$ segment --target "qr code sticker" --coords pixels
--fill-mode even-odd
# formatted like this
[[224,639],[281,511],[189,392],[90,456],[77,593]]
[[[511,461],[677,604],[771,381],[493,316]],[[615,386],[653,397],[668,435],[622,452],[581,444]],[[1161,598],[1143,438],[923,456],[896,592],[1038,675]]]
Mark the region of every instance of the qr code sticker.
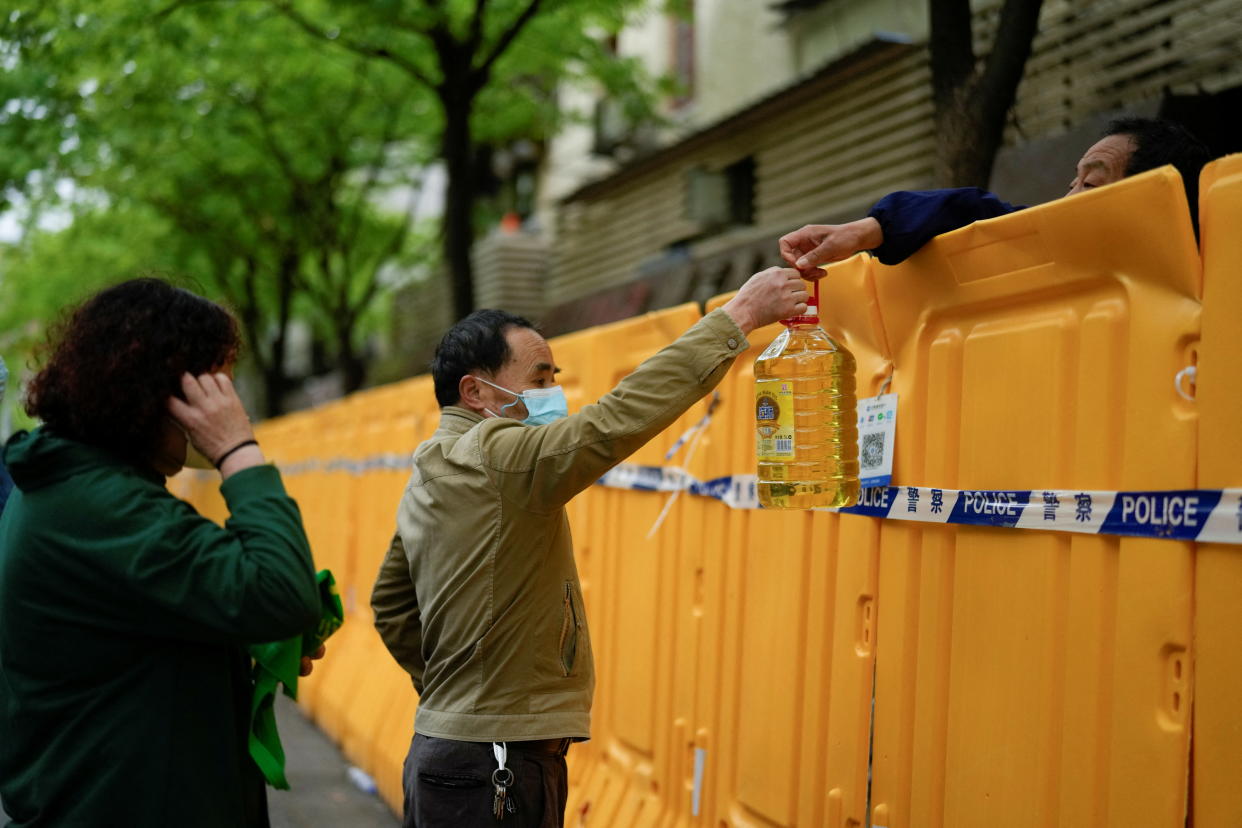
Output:
[[877,469],[882,466],[884,458],[884,432],[863,434],[860,453],[860,465],[862,469]]

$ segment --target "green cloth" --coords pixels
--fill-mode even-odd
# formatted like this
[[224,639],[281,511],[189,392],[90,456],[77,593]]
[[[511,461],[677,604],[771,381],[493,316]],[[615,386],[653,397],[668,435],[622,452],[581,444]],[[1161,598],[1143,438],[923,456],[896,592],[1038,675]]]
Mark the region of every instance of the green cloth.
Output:
[[568,501],[671,424],[720,382],[737,356],[749,346],[743,333],[724,310],[713,311],[624,379],[611,392],[571,416],[533,428],[512,419],[487,418],[455,405],[442,408],[439,429],[414,452],[412,476],[399,506],[396,531],[371,594],[376,627],[391,654],[410,674],[419,697],[414,730],[421,735],[467,741],[512,741],[589,736],[594,673],[591,645],[566,509]]
[[315,626],[322,611],[311,554],[297,504],[286,494],[277,470],[268,464],[236,472],[220,486],[231,516],[222,528],[167,491],[164,479],[99,450],[41,429],[11,438],[3,454],[17,485],[0,520],[0,795],[14,827],[113,825],[135,828],[262,828],[268,824],[264,778],[247,751],[252,697],[250,643],[283,639]]
[[293,637],[277,642],[250,646],[249,651],[254,661],[253,677],[254,689],[251,706],[250,754],[269,784],[278,789],[288,789],[289,785],[284,773],[285,755],[281,744],[274,713],[274,702],[278,685],[283,684],[283,691],[289,698],[296,699],[301,657],[313,655],[319,648],[344,622],[343,609],[332,572],[322,569],[316,576],[320,597],[321,617],[315,629],[299,637]]

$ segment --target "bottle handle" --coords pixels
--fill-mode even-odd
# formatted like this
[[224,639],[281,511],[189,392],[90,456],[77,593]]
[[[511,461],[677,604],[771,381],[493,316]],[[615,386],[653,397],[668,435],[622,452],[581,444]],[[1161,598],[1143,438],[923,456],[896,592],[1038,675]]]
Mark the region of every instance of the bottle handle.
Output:
[[807,310],[803,315],[795,316],[780,320],[780,324],[790,327],[799,324],[813,323],[817,324],[820,318],[819,295],[819,285],[820,279],[814,279],[812,291],[815,316],[811,316],[809,306],[811,303],[809,300]]

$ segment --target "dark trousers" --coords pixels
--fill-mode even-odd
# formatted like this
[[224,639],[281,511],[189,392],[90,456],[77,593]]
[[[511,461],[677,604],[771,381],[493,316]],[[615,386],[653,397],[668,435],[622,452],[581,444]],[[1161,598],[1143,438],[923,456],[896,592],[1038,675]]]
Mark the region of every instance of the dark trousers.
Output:
[[510,742],[506,767],[513,772],[513,783],[507,787],[506,798],[512,800],[513,806],[498,823],[492,810],[496,791],[491,777],[497,766],[492,744],[441,739],[415,734],[403,768],[404,808],[403,828],[440,828],[444,826],[473,828],[563,828],[568,786],[564,744],[559,751],[554,743],[535,743]]

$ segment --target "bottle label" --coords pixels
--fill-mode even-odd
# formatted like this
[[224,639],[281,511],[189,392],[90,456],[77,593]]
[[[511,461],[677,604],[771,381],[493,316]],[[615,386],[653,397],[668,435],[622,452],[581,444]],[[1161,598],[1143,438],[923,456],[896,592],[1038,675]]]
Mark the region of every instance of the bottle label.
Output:
[[759,461],[786,461],[795,457],[793,388],[791,382],[775,380],[756,381],[756,456]]

